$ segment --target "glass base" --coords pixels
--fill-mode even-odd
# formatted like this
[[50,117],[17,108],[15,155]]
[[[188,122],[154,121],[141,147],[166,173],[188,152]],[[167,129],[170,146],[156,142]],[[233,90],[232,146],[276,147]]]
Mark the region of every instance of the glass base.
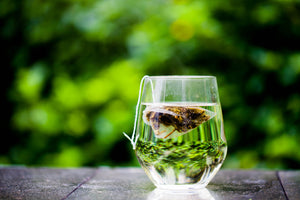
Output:
[[178,192],[178,193],[182,192],[186,193],[184,192],[193,192],[193,190],[197,190],[205,188],[208,185],[206,184],[186,184],[184,185],[156,185],[157,189],[162,190],[166,190],[174,192]]

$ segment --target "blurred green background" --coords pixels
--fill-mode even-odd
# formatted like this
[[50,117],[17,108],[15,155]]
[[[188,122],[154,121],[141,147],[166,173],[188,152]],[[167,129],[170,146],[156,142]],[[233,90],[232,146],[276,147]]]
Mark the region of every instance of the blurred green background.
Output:
[[200,1],[196,0],[153,0],[149,1],[127,0],[0,0],[1,82],[1,118],[0,165],[57,166],[57,167],[96,166],[102,165],[121,166],[138,165],[129,142],[121,132],[132,133],[135,109],[138,96],[139,83],[143,75],[213,75],[217,76],[225,124],[225,129],[229,147],[228,155],[223,167],[228,168],[250,168],[293,169],[300,168],[300,9],[300,1],[258,0],[247,0],[243,1],[229,0]]

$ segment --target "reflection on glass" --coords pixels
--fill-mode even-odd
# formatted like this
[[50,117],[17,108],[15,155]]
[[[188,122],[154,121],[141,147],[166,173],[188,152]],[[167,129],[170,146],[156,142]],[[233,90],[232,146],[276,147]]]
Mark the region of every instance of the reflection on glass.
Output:
[[202,189],[190,191],[191,192],[177,192],[165,190],[157,189],[153,190],[148,196],[147,200],[216,200],[211,194],[208,189],[204,188],[202,188]]

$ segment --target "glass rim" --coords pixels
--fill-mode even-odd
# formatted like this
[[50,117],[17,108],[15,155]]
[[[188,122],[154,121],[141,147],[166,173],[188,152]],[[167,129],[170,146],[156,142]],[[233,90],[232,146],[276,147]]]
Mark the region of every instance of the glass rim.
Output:
[[150,76],[146,75],[148,76],[144,76],[151,79],[216,79],[216,76],[208,75],[170,75],[154,76]]

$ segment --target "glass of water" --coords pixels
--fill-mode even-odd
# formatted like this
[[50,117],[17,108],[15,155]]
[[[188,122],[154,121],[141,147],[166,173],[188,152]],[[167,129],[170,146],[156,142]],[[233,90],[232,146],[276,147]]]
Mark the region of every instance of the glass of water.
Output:
[[141,80],[140,93],[136,113],[135,127],[132,137],[130,139],[140,164],[156,187],[160,189],[176,190],[197,189],[204,188],[219,170],[225,158],[227,151],[227,146],[224,131],[222,112],[219,98],[216,77],[212,76],[146,76]]

